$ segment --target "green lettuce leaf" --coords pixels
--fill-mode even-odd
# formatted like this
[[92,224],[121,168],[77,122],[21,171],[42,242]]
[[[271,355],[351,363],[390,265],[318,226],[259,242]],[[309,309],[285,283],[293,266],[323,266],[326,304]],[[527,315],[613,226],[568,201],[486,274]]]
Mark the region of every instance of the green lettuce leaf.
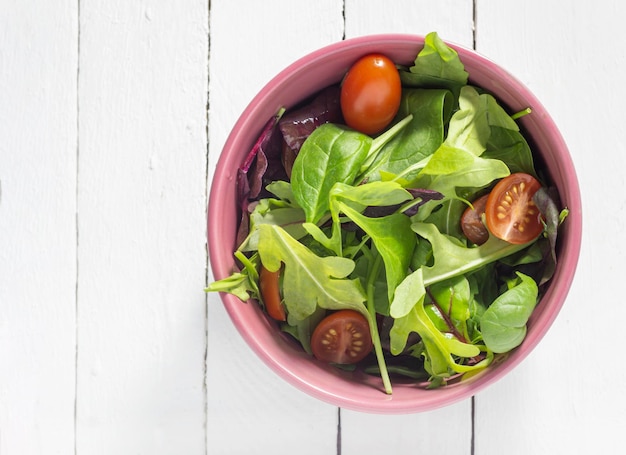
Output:
[[259,226],[259,255],[264,266],[271,271],[277,270],[284,264],[283,294],[286,307],[290,316],[300,321],[313,314],[318,306],[329,310],[352,309],[361,313],[369,319],[369,314],[365,305],[366,296],[359,280],[346,279],[354,269],[354,260],[335,256],[319,257],[301,243],[292,237],[283,229],[278,226],[266,224]]
[[484,312],[480,321],[480,328],[485,345],[492,351],[496,353],[504,353],[520,345],[527,333],[527,322],[537,303],[538,289],[537,285],[533,279],[521,273],[517,272],[519,279],[517,283],[498,297]]

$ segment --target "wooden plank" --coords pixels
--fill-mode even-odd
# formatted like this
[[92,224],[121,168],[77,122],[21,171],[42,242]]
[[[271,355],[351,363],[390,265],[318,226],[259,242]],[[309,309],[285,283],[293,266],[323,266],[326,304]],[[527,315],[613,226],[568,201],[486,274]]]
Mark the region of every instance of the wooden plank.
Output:
[[506,2],[482,0],[478,3],[477,49],[510,71],[533,91],[551,114],[569,146],[577,171],[583,197],[584,224],[582,249],[577,274],[564,307],[550,331],[530,356],[510,375],[476,398],[476,451],[482,454],[508,454],[607,453],[623,446],[623,429],[626,423],[624,408],[626,392],[619,379],[623,371],[619,354],[623,341],[619,324],[626,316],[626,308],[621,302],[619,286],[623,279],[623,258],[626,253],[623,238],[623,195],[625,190],[623,140],[625,131],[622,113],[626,92],[623,82],[626,75],[626,61],[619,43],[626,6],[623,2],[602,0],[592,3],[577,3],[575,7],[565,8],[562,3],[533,0],[525,2]]
[[78,208],[79,242],[77,417],[77,453],[101,454],[124,453],[165,453],[205,454],[205,399],[203,389],[206,334],[206,314],[204,293],[206,254],[205,250],[206,114],[208,35],[208,2],[193,0],[177,2],[108,0],[81,3],[79,103],[79,189]]
[[435,31],[446,41],[460,44],[471,48],[473,35],[473,2],[469,0],[448,0],[433,2],[422,0],[391,0],[384,2],[373,0],[345,0],[345,23],[346,37],[350,37],[382,33],[404,33],[422,35]]
[[[249,453],[304,454],[335,453],[337,420],[337,409],[296,390],[281,379],[258,359],[243,341],[228,317],[217,295],[208,295],[207,414],[207,445],[211,453],[245,454]],[[295,2],[288,0],[276,0],[263,2],[218,0],[211,2],[210,34],[209,182],[226,137],[240,114],[260,88],[280,71],[297,59],[322,46],[340,40],[343,32],[342,2],[335,0],[308,2]]]
[[48,9],[31,1],[5,3],[0,14],[0,85],[3,89],[0,110],[0,286],[0,450],[2,454],[73,453],[74,446],[76,238],[76,128],[77,29],[78,19],[75,1],[60,1]]
[[[369,452],[407,453],[412,452],[435,453],[470,453],[472,433],[472,415],[471,400],[467,399],[459,403],[434,411],[411,415],[389,416],[358,413],[345,410],[341,411],[341,430],[342,454],[361,454],[366,447]],[[407,33],[423,35],[435,30],[443,39],[472,48],[473,39],[472,18],[473,18],[472,1],[454,1],[434,2],[407,0],[396,0],[387,2],[347,0],[345,9],[346,25],[346,37],[383,33]]]

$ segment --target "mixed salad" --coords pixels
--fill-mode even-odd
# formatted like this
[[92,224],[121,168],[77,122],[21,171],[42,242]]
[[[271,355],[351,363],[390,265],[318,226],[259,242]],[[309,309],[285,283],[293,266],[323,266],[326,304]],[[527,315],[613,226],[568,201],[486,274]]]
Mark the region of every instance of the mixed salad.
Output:
[[230,276],[210,284],[206,290],[232,293],[244,302],[254,298],[281,329],[300,343],[303,349],[323,362],[380,376],[385,392],[392,393],[391,377],[405,377],[433,388],[487,367],[499,355],[518,347],[526,335],[526,324],[555,269],[557,229],[568,213],[533,159],[532,150],[515,120],[531,111],[508,113],[494,96],[471,84],[459,54],[431,32],[411,67],[398,66],[382,54],[366,54],[353,65],[342,80],[289,111],[281,110],[269,121],[238,172],[238,190],[242,213],[235,256],[241,267]]

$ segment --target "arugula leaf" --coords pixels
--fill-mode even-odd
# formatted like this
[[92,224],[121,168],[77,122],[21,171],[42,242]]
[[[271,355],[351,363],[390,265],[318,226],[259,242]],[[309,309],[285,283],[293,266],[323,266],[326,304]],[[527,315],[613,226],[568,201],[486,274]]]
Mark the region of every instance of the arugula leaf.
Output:
[[469,306],[472,296],[469,281],[464,276],[460,276],[432,285],[429,289],[427,295],[428,299],[425,306],[425,309],[430,318],[440,331],[447,332],[454,332],[459,339],[468,340],[468,332],[466,323],[470,316]]
[[431,176],[422,174],[414,181],[408,185],[415,187],[425,187],[438,192],[444,195],[445,199],[441,201],[432,201],[424,205],[416,215],[416,219],[423,221],[431,214],[433,209],[448,199],[459,199],[457,192],[457,188],[486,188],[492,181],[508,176],[510,172],[506,164],[499,160],[491,159],[475,156],[465,152],[461,152],[467,157],[473,156],[471,164],[463,169],[447,174]]
[[498,297],[484,312],[480,321],[480,327],[483,339],[487,348],[496,353],[504,353],[520,345],[526,335],[527,329],[527,322],[534,309],[537,302],[538,290],[537,285],[533,279],[521,273],[517,272],[519,279],[517,283]]
[[433,224],[416,222],[412,224],[412,229],[418,234],[430,242],[433,250],[434,264],[429,267],[423,266],[424,283],[426,287],[438,282],[473,271],[481,267],[525,248],[530,244],[515,245],[491,236],[484,244],[474,247],[467,247],[440,233]]
[[204,292],[226,292],[234,295],[244,302],[248,301],[251,298],[259,299],[260,293],[258,286],[258,278],[257,266],[259,259],[258,254],[254,254],[249,258],[239,251],[236,251],[234,255],[240,262],[243,266],[242,270],[238,271],[223,279],[215,281],[206,287]]
[[363,212],[367,207],[380,206],[393,206],[412,199],[411,193],[404,189],[396,182],[387,182],[375,181],[356,186],[336,183],[329,193],[329,202],[331,218],[333,222],[331,237],[327,238],[321,228],[312,223],[305,223],[304,227],[314,239],[339,256],[343,256],[343,251],[340,214],[343,206],[350,206],[354,211]]
[[369,218],[360,214],[345,203],[339,202],[340,209],[345,214],[370,236],[376,248],[383,259],[387,280],[388,299],[391,300],[397,286],[406,276],[414,249],[416,245],[415,238],[411,230],[411,220],[406,216],[399,213],[377,218]]
[[334,256],[320,257],[316,255],[278,226],[264,224],[259,227],[259,255],[264,266],[271,271],[277,270],[284,264],[283,294],[286,307],[290,316],[298,320],[302,320],[313,314],[318,306],[329,310],[352,309],[361,313],[369,319],[369,314],[364,304],[366,297],[359,280],[344,279],[354,270],[354,262],[350,259]]
[[415,332],[420,335],[425,348],[425,366],[432,376],[442,378],[450,376],[450,372],[463,373],[483,368],[490,362],[489,358],[472,365],[457,364],[456,357],[467,358],[477,357],[480,353],[480,348],[475,345],[462,342],[455,338],[442,333],[429,318],[424,308],[424,297],[422,296],[415,304],[409,313],[400,318],[396,318],[390,332],[391,348],[392,354],[396,355],[404,350],[409,333]]
[[283,227],[291,236],[298,239],[304,236],[307,232],[302,226],[305,217],[304,212],[301,208],[291,206],[283,201],[271,198],[264,198],[259,201],[252,212],[249,217],[250,223],[249,234],[238,249],[242,251],[256,251],[258,248],[259,226],[263,224],[270,224]]
[[[431,223],[415,222],[411,227],[416,233],[430,242],[433,252],[434,262],[432,266],[423,265],[404,279],[416,287],[417,273],[421,278],[421,285],[425,288],[436,283],[471,272],[499,259],[526,248],[529,244],[517,245],[511,244],[492,236],[482,245],[475,247],[467,247],[454,240],[450,237],[440,233],[435,225]],[[400,318],[406,315],[411,309],[415,302],[410,295],[396,294],[391,304],[390,311],[391,317]],[[398,288],[405,284],[401,283]]]

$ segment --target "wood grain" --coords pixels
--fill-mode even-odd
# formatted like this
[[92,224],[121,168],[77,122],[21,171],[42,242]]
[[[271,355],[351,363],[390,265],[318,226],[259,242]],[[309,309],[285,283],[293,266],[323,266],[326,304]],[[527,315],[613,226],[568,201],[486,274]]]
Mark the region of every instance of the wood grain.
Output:
[[623,2],[603,0],[568,8],[554,2],[531,1],[515,3],[481,0],[478,5],[477,48],[513,73],[537,95],[554,119],[568,145],[576,167],[583,197],[583,242],[577,275],[559,317],[535,351],[509,376],[476,398],[476,448],[480,454],[500,454],[505,443],[509,454],[596,453],[613,451],[623,445],[623,427],[626,417],[626,389],[617,383],[612,373],[618,362],[622,336],[614,322],[624,320],[626,311],[618,295],[623,272],[622,259],[626,251],[622,241],[624,202],[624,165],[623,142],[625,127],[620,112],[626,99],[623,81],[626,76],[626,58],[615,34],[626,16],[626,6]]
[[36,1],[4,3],[0,9],[0,319],[0,454],[27,454],[44,453],[51,447],[55,453],[72,453],[74,449],[74,421],[76,321],[76,234],[77,66],[77,2],[60,1],[44,15],[38,14]]
[[[626,372],[621,360],[621,323],[626,317],[620,289],[625,251],[621,237],[626,218],[622,108],[626,99],[626,53],[621,46],[625,3],[615,0],[570,4],[549,1],[445,0],[322,0],[315,2],[231,0],[58,1],[53,4],[28,0],[0,5],[0,455],[60,454],[313,454],[412,453],[493,454],[614,453],[621,447],[626,416],[626,390],[618,379]],[[427,33],[435,30],[446,40],[472,47],[509,70],[536,94],[554,118],[570,148],[582,189],[585,226],[579,269],[565,306],[552,328],[533,353],[508,376],[471,399],[432,412],[401,416],[379,416],[338,409],[292,388],[260,362],[238,335],[216,295],[205,295],[203,289],[211,276],[206,253],[206,200],[217,158],[236,119],[259,89],[288,64],[311,51],[342,39],[377,33]]]
[[[247,454],[252,452],[278,454],[309,453],[335,453],[338,421],[336,408],[316,400],[288,385],[258,359],[239,336],[216,295],[208,295],[207,410],[207,445],[211,453]],[[263,2],[227,1],[211,1],[211,26],[209,104],[209,180],[227,136],[238,117],[253,97],[274,75],[297,59],[322,46],[340,40],[343,33],[341,1],[295,2],[286,0]]]
[[204,217],[205,207],[207,57],[208,51],[207,2],[189,0],[175,3],[107,1],[81,3],[80,38],[78,218],[78,336],[76,418],[76,444],[78,453],[203,453],[205,446],[204,360],[206,339],[204,286],[206,261]]

